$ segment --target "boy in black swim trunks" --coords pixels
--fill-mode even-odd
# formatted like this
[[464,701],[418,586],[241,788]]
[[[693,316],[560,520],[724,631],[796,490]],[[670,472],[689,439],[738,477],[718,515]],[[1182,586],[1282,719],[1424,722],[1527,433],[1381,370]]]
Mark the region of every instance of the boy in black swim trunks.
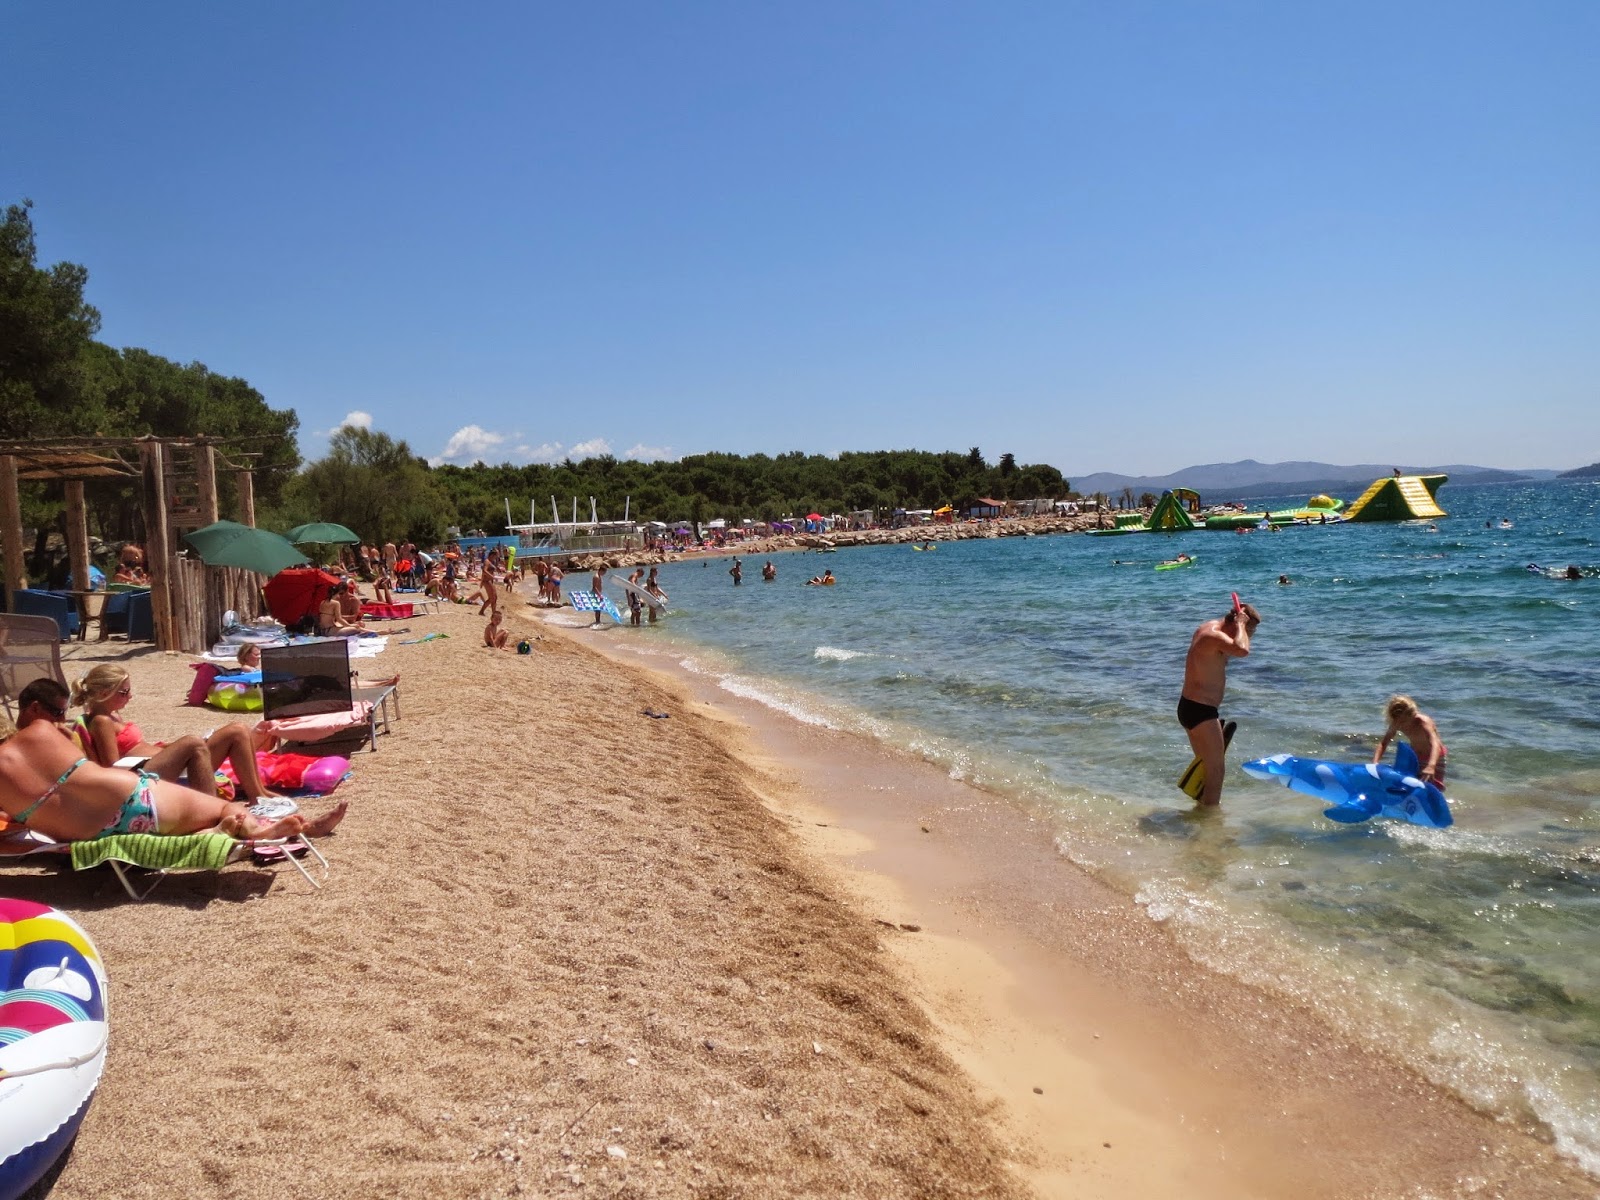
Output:
[[1249,655],[1251,638],[1262,618],[1251,604],[1236,604],[1224,618],[1204,621],[1194,633],[1186,658],[1183,688],[1177,708],[1178,719],[1186,732],[1194,752],[1205,768],[1205,783],[1198,802],[1201,807],[1220,805],[1224,771],[1225,741],[1219,709],[1225,691],[1228,660]]

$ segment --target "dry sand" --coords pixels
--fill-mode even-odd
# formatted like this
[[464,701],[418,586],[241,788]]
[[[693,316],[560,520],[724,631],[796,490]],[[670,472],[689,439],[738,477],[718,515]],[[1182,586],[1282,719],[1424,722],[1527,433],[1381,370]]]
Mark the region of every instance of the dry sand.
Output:
[[[1343,1044],[1308,1017],[1196,966],[1130,903],[1062,861],[1045,830],[996,801],[853,739],[798,728],[593,651],[608,635],[546,630],[529,657],[483,649],[475,610],[456,608],[408,625],[452,636],[357,662],[369,677],[400,671],[403,718],[340,791],[352,812],[324,847],[335,873],[318,893],[285,866],[168,878],[145,904],[128,903],[112,876],[7,867],[0,889],[67,910],[92,934],[111,972],[112,1044],[105,1080],[54,1196],[883,1196],[1581,1196],[1595,1188],[1536,1141],[1481,1117],[1375,1054]],[[217,715],[180,706],[191,675],[183,658],[120,646],[73,648],[69,678],[99,656],[126,660],[136,687],[127,713],[155,737],[209,729]]]

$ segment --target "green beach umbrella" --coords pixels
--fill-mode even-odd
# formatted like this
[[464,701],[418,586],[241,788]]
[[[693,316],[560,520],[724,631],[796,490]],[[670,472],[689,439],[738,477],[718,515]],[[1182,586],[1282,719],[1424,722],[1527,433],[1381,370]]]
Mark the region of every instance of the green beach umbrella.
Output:
[[295,545],[310,544],[360,544],[359,536],[341,524],[325,522],[318,522],[298,526],[288,532],[287,539]]
[[183,538],[206,565],[236,567],[271,576],[286,568],[305,564],[309,560],[281,535],[230,521],[223,520],[186,534]]

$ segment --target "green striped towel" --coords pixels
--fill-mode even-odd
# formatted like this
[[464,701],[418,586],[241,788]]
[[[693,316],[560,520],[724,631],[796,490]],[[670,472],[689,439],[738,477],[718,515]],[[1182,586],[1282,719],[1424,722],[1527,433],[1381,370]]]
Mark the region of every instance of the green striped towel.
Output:
[[240,844],[233,838],[221,833],[197,833],[188,835],[166,836],[151,834],[123,834],[72,843],[71,855],[73,870],[84,870],[114,860],[146,868],[161,870],[217,870],[226,865],[230,854]]

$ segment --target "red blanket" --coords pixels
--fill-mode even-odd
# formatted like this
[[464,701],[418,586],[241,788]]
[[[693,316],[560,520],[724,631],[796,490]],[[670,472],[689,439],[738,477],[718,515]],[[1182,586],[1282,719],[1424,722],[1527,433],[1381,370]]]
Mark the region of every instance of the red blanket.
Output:
[[368,618],[389,620],[408,619],[412,617],[414,606],[410,604],[383,604],[375,602],[363,602],[361,609],[361,618]]

